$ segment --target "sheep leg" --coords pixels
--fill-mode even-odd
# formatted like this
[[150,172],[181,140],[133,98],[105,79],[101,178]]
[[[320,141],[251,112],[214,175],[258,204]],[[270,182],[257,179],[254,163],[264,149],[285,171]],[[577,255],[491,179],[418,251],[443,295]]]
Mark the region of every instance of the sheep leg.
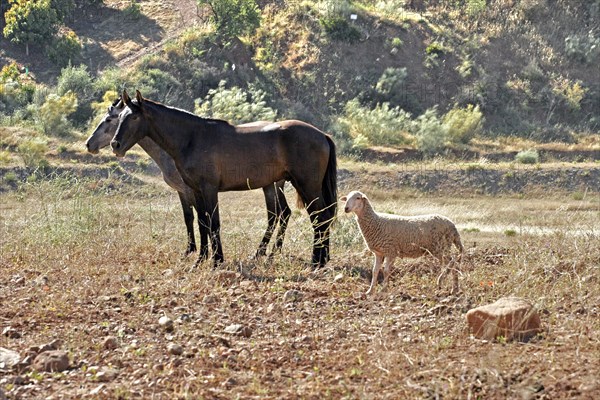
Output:
[[384,269],[383,271],[384,273],[383,290],[387,289],[388,281],[391,271],[391,267],[393,266],[395,259],[395,257],[387,256],[389,257],[385,257],[384,262]]
[[372,276],[371,283],[370,287],[366,293],[366,295],[368,295],[372,293],[377,282],[378,276],[384,257],[376,254],[375,256],[375,260],[372,272]]
[[437,285],[438,289],[441,289],[443,280],[449,272],[449,267],[452,263],[451,261],[450,264],[446,265],[445,262],[445,258],[443,255],[439,255],[441,256],[436,257],[440,263],[441,268],[441,272],[437,279]]

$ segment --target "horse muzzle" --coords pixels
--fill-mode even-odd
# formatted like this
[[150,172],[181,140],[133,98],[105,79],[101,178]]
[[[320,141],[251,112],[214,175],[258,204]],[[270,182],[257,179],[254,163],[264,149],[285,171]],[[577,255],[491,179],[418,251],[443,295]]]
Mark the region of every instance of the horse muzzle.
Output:
[[125,153],[120,150],[121,149],[121,145],[119,141],[113,140],[111,142],[111,147],[114,154],[118,157],[124,157]]

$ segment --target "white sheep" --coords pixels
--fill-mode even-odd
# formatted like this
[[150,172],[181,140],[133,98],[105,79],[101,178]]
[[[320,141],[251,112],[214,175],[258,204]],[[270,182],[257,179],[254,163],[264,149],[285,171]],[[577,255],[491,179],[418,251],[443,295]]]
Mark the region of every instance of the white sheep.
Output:
[[384,262],[384,287],[386,286],[395,257],[417,258],[428,254],[438,259],[443,269],[437,280],[437,284],[440,288],[442,280],[451,268],[453,272],[453,285],[452,294],[458,292],[458,269],[453,267],[455,260],[452,256],[450,262],[444,269],[444,266],[453,244],[459,249],[458,262],[462,258],[464,251],[458,230],[452,221],[442,215],[425,215],[410,217],[379,213],[375,212],[368,198],[362,193],[358,191],[353,191],[339,200],[345,201],[345,213],[354,212],[363,237],[368,248],[375,256],[375,260],[370,288],[366,293],[368,295],[373,292],[382,262]]

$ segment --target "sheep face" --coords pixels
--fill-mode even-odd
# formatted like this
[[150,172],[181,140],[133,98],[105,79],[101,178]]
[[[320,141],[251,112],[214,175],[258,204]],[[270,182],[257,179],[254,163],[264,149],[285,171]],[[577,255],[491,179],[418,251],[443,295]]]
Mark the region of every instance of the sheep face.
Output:
[[362,193],[358,191],[351,191],[347,196],[343,196],[340,200],[345,201],[345,205],[344,209],[346,213],[352,212],[359,213],[363,210],[365,202],[367,200],[366,196]]

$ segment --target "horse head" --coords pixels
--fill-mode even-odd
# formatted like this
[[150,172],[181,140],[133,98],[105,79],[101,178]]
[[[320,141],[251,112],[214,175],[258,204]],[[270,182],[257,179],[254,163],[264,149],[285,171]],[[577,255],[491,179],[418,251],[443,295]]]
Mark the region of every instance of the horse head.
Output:
[[86,141],[86,147],[88,151],[93,154],[97,154],[101,148],[103,148],[109,145],[115,133],[118,126],[118,118],[119,114],[125,107],[125,106],[121,98],[117,98],[108,108],[107,112],[99,123],[94,131]]
[[146,101],[138,90],[136,90],[136,103],[133,102],[124,89],[121,100],[127,106],[118,114],[118,125],[113,138],[110,143],[114,154],[118,157],[123,157],[130,148],[147,135],[149,126],[149,120],[146,109]]

